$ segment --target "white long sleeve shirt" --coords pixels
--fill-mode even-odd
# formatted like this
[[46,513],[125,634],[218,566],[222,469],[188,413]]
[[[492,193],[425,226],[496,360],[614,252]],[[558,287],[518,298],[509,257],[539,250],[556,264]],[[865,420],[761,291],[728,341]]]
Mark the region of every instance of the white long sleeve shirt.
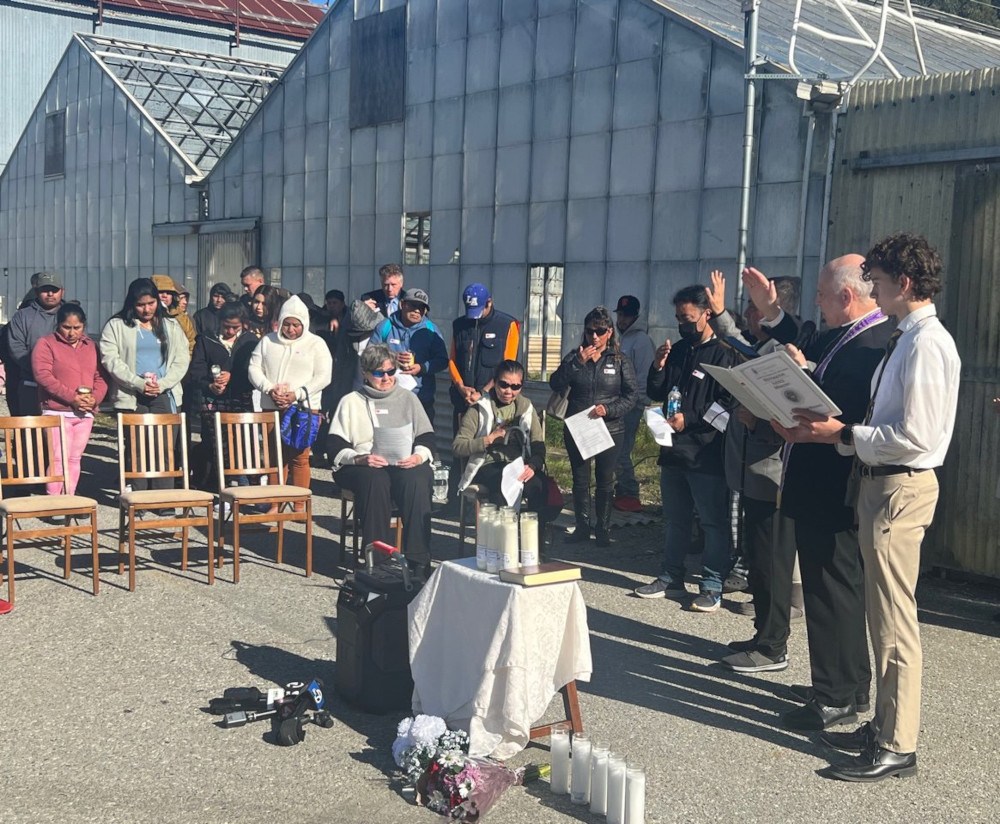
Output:
[[938,319],[936,307],[932,304],[910,312],[896,328],[902,332],[895,350],[872,377],[872,392],[879,385],[869,425],[856,425],[853,432],[855,451],[861,462],[867,465],[901,465],[916,469],[930,469],[942,465],[953,433],[959,392],[961,362],[953,339]]

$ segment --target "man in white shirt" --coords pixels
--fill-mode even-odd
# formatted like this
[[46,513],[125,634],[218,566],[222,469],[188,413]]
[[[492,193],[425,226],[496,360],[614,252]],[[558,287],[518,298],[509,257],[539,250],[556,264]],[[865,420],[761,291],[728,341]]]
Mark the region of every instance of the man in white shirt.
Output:
[[874,245],[862,266],[881,310],[899,321],[880,367],[873,376],[871,403],[864,423],[852,426],[810,414],[801,418],[811,440],[838,444],[839,451],[856,453],[861,476],[857,507],[860,543],[865,566],[866,609],[876,664],[877,699],[874,719],[851,733],[821,733],[821,740],[836,748],[861,754],[847,764],[831,767],[830,776],[848,781],[867,782],[916,774],[916,745],[919,728],[922,654],[915,596],[922,539],[933,518],[939,488],[934,469],[942,464],[953,433],[958,398],[961,364],[953,339],[940,322],[932,300],[941,288],[941,259],[922,236],[899,232]]

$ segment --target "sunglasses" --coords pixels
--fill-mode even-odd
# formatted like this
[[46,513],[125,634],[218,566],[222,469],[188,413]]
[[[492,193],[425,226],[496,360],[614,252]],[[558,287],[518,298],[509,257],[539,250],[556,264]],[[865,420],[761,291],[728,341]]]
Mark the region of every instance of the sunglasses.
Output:
[[586,328],[586,333],[591,335],[602,336],[606,334],[610,331],[610,327],[594,327],[590,328]]
[[500,389],[519,391],[522,387],[522,383],[512,383],[502,380],[497,381],[497,385]]
[[396,367],[386,370],[375,370],[370,374],[375,378],[391,377],[395,375],[397,371]]
[[418,303],[413,303],[405,300],[402,304],[403,309],[406,311],[418,312],[422,314],[427,311],[427,307],[422,304]]

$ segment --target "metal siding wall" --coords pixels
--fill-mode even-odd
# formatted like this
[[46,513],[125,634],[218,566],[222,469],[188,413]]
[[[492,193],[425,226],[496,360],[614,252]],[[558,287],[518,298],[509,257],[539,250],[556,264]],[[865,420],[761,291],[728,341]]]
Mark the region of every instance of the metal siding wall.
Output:
[[945,162],[853,171],[850,165],[864,152],[870,158],[1000,146],[1000,111],[995,98],[1000,85],[1000,68],[860,84],[852,93],[847,114],[841,118],[831,204],[830,254],[851,250],[863,251],[885,234],[903,229],[924,234],[938,249],[944,261],[945,287],[937,305],[955,339],[964,365],[955,435],[941,476],[941,498],[935,523],[924,546],[924,562],[956,567],[979,574],[1000,576],[1000,519],[996,462],[992,459],[1000,433],[1000,418],[989,409],[991,399],[1000,395],[997,353],[1000,349],[1000,231],[1000,172],[995,161],[979,163]]

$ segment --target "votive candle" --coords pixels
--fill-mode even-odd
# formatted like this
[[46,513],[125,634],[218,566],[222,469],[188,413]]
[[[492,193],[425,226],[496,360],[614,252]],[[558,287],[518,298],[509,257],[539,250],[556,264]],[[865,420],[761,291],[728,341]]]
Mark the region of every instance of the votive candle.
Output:
[[624,824],[625,793],[626,777],[626,762],[625,757],[610,752],[608,760],[607,803],[607,824]]
[[480,504],[477,521],[476,542],[476,563],[478,569],[483,570],[487,569],[487,552],[489,541],[489,531],[491,527],[491,522],[497,510],[496,504]]
[[625,824],[645,824],[645,772],[642,766],[629,764],[626,773],[625,818]]
[[591,742],[588,736],[583,732],[572,735],[572,770],[571,801],[575,804],[588,804],[590,799],[590,776]]
[[502,512],[501,541],[499,548],[499,569],[505,569],[518,567],[518,517],[516,512],[511,509],[504,508]]
[[596,740],[592,743],[591,758],[590,803],[590,812],[605,816],[607,809],[607,796],[608,762],[609,749],[604,742]]
[[550,783],[551,788],[554,793],[564,795],[569,793],[570,775],[570,742],[568,725],[563,724],[553,725],[551,732],[550,745],[551,764]]

